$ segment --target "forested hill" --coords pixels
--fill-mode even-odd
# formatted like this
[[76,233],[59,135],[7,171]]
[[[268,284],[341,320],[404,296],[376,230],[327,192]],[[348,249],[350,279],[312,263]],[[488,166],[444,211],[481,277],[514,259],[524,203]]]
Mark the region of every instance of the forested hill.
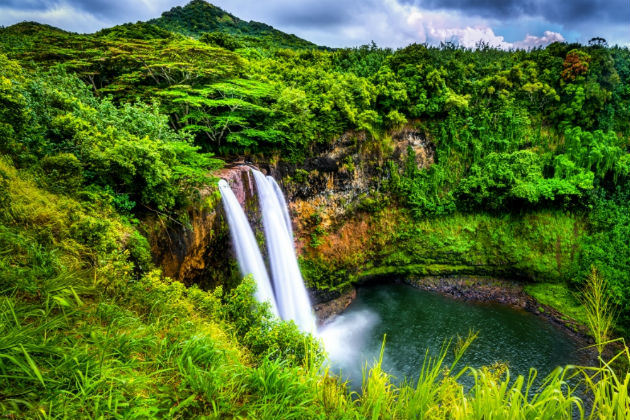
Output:
[[240,43],[250,46],[272,46],[287,48],[318,48],[318,46],[297,36],[280,31],[267,24],[253,21],[245,21],[203,0],[193,0],[183,7],[177,6],[168,11],[163,13],[161,17],[147,22],[170,31],[199,38],[205,34],[211,34],[216,37],[218,33],[228,34],[236,39],[227,42],[225,46],[231,46]]

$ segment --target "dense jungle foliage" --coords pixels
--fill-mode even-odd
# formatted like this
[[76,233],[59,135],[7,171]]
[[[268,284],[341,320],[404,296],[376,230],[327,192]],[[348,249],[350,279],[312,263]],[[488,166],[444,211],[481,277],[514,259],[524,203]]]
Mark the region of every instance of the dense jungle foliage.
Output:
[[[535,220],[535,227],[520,236],[540,236],[546,247],[565,247],[572,263],[545,277],[547,257],[534,250],[510,255],[532,279],[560,281],[579,291],[594,266],[598,269],[619,315],[618,330],[627,336],[630,317],[630,50],[596,40],[588,45],[556,43],[529,51],[501,51],[482,44],[473,50],[447,44],[439,47],[415,44],[395,51],[371,45],[349,49],[325,49],[257,22],[245,22],[199,0],[152,21],[127,24],[84,35],[26,21],[0,30],[0,418],[191,418],[195,416],[265,418],[533,418],[576,418],[584,405],[561,383],[569,374],[584,378],[593,393],[594,418],[625,418],[630,409],[627,377],[618,377],[610,367],[555,372],[541,391],[539,400],[531,400],[527,378],[511,382],[501,369],[465,369],[440,375],[443,359],[426,360],[419,385],[393,386],[378,364],[367,374],[361,395],[352,395],[333,378],[321,373],[321,350],[315,340],[298,332],[296,326],[272,320],[265,309],[251,300],[252,283],[246,281],[236,289],[205,291],[167,279],[153,264],[142,223],[148,215],[183,224],[186,206],[216,206],[215,198],[201,199],[197,188],[214,183],[213,171],[236,157],[297,163],[316,155],[345,132],[365,133],[363,147],[381,157],[382,186],[359,211],[387,214],[393,211],[406,222],[392,236],[402,251],[388,258],[404,260],[420,251],[419,234],[433,247],[431,230],[441,219],[449,232],[461,232],[461,252],[480,251],[491,241],[499,250],[519,235],[518,220]],[[411,149],[403,166],[389,159],[393,134],[404,127],[422,132],[436,152],[431,167],[419,170]],[[454,381],[461,373],[474,375],[476,385],[468,393]],[[579,242],[554,244],[579,225]],[[342,281],[329,272],[321,282]]]

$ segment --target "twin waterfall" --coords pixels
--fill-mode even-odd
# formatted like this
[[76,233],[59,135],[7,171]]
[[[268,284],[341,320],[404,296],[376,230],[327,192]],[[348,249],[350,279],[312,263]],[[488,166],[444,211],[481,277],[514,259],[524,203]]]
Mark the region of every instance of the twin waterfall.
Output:
[[255,179],[259,205],[261,212],[271,276],[270,280],[264,261],[253,232],[244,212],[226,180],[219,181],[219,187],[236,255],[242,275],[252,275],[257,285],[256,298],[262,302],[269,302],[273,313],[284,320],[293,320],[302,331],[315,333],[315,321],[302,276],[299,269],[294,247],[291,221],[285,199],[280,188],[272,177],[267,177],[257,170],[251,169]]

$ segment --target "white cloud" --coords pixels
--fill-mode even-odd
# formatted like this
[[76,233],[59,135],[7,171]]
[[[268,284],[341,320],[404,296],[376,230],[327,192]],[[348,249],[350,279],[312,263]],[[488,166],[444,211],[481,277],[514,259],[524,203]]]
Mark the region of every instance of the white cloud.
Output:
[[[435,11],[423,10],[413,5],[404,5],[395,0],[384,0],[386,8],[383,12],[395,18],[398,23],[397,27],[406,26],[406,32],[416,36],[409,42],[426,42],[430,44],[438,44],[442,42],[451,42],[469,48],[474,48],[480,41],[495,47],[506,49],[516,48],[523,49],[544,45],[557,41],[564,41],[564,37],[558,33],[550,31],[545,31],[543,36],[539,37],[527,34],[523,40],[516,42],[506,42],[504,37],[495,33],[491,26],[494,22],[485,19],[465,16],[457,12]],[[384,33],[384,37],[388,36]]]
[[524,49],[528,49],[530,48],[544,46],[554,42],[564,42],[565,38],[559,33],[550,31],[545,31],[543,37],[538,37],[527,34],[524,39],[513,44],[515,48]]
[[[411,4],[404,4],[397,0],[367,0],[361,4],[357,4],[351,19],[323,30],[316,25],[309,26],[285,24],[278,29],[290,32],[319,44],[336,47],[359,46],[374,41],[380,46],[396,48],[415,43],[439,44],[443,42],[451,42],[472,49],[481,41],[495,47],[506,49],[526,49],[538,46],[543,46],[555,41],[563,41],[564,37],[557,32],[545,31],[542,37],[526,34],[525,39],[515,42],[507,42],[503,36],[496,34],[492,28],[497,22],[479,17],[469,16],[453,11],[425,10]],[[230,7],[237,9],[240,2],[232,0]],[[339,8],[346,7],[340,3]]]
[[83,33],[88,32],[93,32],[107,26],[113,25],[113,23],[96,18],[92,14],[78,10],[72,7],[65,5],[56,5],[49,9],[40,11],[38,10],[17,10],[8,8],[0,7],[0,24],[7,26],[23,21],[34,21],[47,24],[70,31]]

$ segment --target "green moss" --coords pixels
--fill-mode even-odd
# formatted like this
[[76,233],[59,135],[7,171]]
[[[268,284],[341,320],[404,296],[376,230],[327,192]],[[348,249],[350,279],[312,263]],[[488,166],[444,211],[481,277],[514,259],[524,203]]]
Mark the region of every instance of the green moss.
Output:
[[299,259],[300,269],[305,280],[308,286],[314,288],[322,290],[340,291],[343,292],[349,290],[351,283],[357,279],[347,272],[344,267],[331,265],[326,261],[319,259],[307,259],[300,257]]
[[[344,278],[387,275],[478,275],[515,278],[524,278],[534,281],[561,282],[569,279],[576,259],[575,245],[584,235],[582,217],[559,211],[542,211],[524,215],[456,214],[414,222],[405,212],[389,208],[378,214],[368,213],[369,227],[365,229],[361,241],[349,246],[349,252],[337,253],[324,250],[311,249],[304,259],[321,261],[332,270],[336,267],[345,273]],[[335,246],[334,232],[329,232],[328,239]],[[330,287],[330,282],[326,282],[326,287]],[[354,223],[350,219],[345,223]],[[332,275],[328,278],[340,278]]]
[[582,324],[586,324],[586,314],[585,309],[578,301],[575,297],[574,292],[570,290],[566,284],[562,283],[538,283],[528,285],[523,289],[541,303],[555,309],[561,313]]
[[460,274],[470,274],[478,271],[475,267],[463,265],[431,264],[407,264],[409,265],[391,266],[379,266],[362,271],[358,276],[359,278],[378,276],[421,276],[449,275]]
[[309,175],[308,171],[307,171],[303,169],[297,169],[294,174],[292,180],[298,184],[306,184],[308,183]]

